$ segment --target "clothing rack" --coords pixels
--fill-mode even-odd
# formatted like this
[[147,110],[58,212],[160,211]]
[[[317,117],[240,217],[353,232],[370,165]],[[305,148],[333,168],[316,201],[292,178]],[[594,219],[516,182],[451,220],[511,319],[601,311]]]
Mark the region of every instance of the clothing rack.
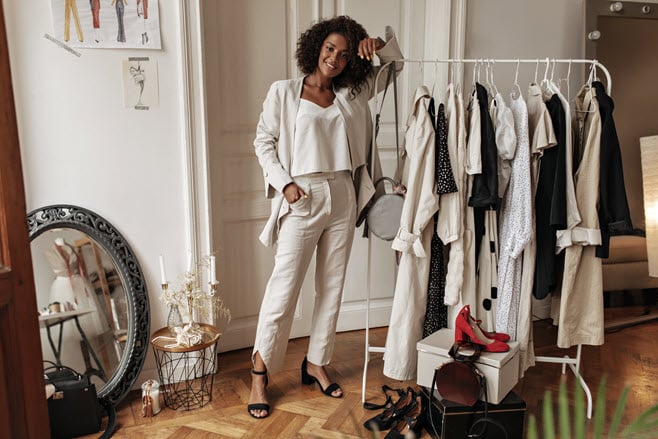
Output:
[[[402,59],[389,62],[381,66],[375,77],[375,84],[378,84],[380,74],[391,64],[395,62],[427,64],[438,64],[442,63],[455,64],[473,63],[482,65],[500,63],[516,63],[518,68],[518,64],[525,63],[537,64],[536,73],[541,63],[545,63],[544,79],[547,79],[548,70],[551,63],[585,64],[590,66],[594,74],[596,67],[603,72],[606,78],[606,89],[609,96],[611,92],[612,80],[608,69],[596,59],[560,59],[548,58],[540,59],[535,59]],[[367,369],[370,358],[370,353],[385,353],[385,347],[377,346],[371,346],[369,340],[370,318],[370,306],[372,263],[372,245],[370,232],[368,232],[367,279],[365,352],[365,357],[362,384],[362,402],[365,402],[365,398],[367,375]],[[569,367],[581,384],[587,399],[587,418],[592,419],[592,396],[589,387],[580,373],[582,345],[578,344],[575,357],[563,356],[565,357],[535,356],[535,362],[562,364],[562,374],[566,374],[566,367]],[[374,95],[374,108],[378,108],[378,94]],[[374,154],[371,154],[371,169],[374,169]],[[375,137],[375,123],[373,123],[373,140]]]

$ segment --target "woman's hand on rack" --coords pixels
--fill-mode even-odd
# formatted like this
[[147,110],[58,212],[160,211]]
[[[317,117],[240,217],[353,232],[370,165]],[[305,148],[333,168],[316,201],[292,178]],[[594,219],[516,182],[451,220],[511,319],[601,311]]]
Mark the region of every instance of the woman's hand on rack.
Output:
[[359,42],[358,52],[358,56],[362,59],[372,60],[377,51],[384,47],[386,43],[380,38],[365,38]]
[[283,190],[283,194],[286,200],[290,204],[297,202],[301,198],[307,198],[306,194],[296,183],[292,182],[285,186]]

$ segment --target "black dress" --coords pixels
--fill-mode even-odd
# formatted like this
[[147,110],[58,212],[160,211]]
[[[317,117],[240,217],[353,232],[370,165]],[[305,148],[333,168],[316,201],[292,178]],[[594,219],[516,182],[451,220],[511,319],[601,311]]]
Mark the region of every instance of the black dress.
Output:
[[485,232],[485,210],[497,210],[500,203],[498,195],[498,157],[493,124],[488,107],[488,94],[484,86],[476,82],[476,92],[480,113],[481,149],[482,172],[473,176],[473,183],[468,205],[474,207],[474,213],[475,266],[478,267],[478,255],[480,254],[481,242]]
[[566,228],[566,150],[565,146],[567,129],[566,117],[564,109],[558,95],[554,94],[546,104],[552,121],[557,143],[554,147],[545,150],[541,158],[537,190],[535,197],[536,220],[536,254],[535,277],[533,289],[533,295],[539,299],[545,298],[549,292],[555,289],[558,281],[556,274],[561,266],[555,255],[556,241],[556,230]]

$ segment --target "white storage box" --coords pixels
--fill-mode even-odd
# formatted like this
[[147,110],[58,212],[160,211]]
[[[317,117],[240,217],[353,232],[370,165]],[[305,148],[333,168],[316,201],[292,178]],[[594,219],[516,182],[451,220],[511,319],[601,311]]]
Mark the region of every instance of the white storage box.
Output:
[[[501,353],[482,352],[476,362],[476,366],[486,378],[488,398],[490,403],[499,404],[518,382],[519,368],[518,342],[507,342],[511,350]],[[431,387],[435,369],[446,362],[453,361],[448,352],[454,343],[454,329],[444,328],[434,333],[417,343],[418,356],[417,369],[417,384],[429,388]]]

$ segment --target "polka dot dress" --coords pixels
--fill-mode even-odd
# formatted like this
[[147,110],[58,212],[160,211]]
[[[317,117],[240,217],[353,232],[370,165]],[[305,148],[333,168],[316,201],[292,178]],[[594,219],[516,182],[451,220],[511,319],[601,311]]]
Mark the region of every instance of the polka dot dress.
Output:
[[436,192],[439,194],[453,193],[458,191],[451,167],[448,146],[448,130],[447,121],[445,115],[445,108],[443,102],[439,106],[436,125],[437,149],[435,157],[436,163],[435,172]]

